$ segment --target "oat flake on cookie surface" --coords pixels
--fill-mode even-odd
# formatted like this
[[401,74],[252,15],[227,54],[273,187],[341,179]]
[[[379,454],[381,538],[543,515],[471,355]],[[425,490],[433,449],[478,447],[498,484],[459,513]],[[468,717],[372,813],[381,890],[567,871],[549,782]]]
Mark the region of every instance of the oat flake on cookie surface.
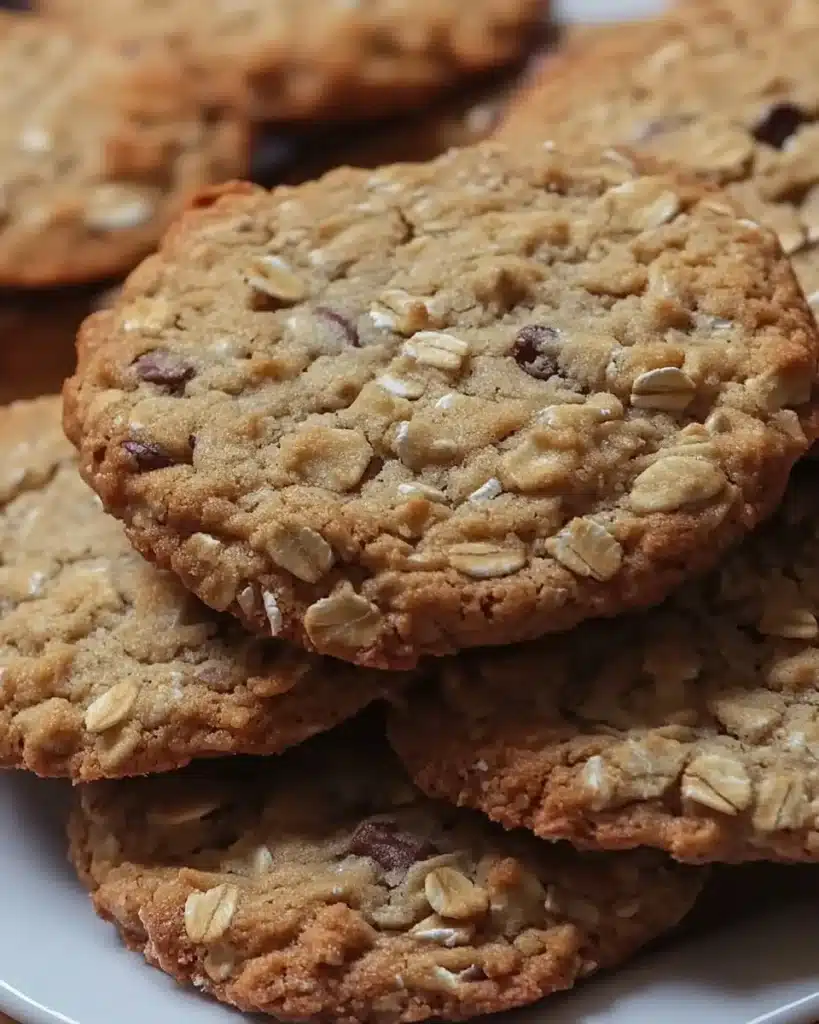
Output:
[[[169,574],[157,570],[131,549],[119,523],[105,515],[77,472],[75,454],[60,430],[60,399],[51,397],[0,408],[0,765],[82,780],[170,770],[197,757],[236,753],[275,753],[337,723],[404,682],[403,676],[362,669],[286,648],[280,642],[247,636],[234,620],[205,608]],[[265,612],[275,619],[276,607],[268,601]]]
[[116,925],[127,945],[163,971],[245,1011],[261,1011],[285,1021],[385,1024],[462,1019],[531,1003],[598,970],[624,961],[644,943],[673,927],[691,907],[704,880],[703,870],[676,864],[653,850],[611,855],[579,853],[566,844],[546,844],[525,833],[510,834],[475,813],[428,800],[412,787],[379,736],[363,732],[358,722],[350,733],[330,734],[282,757],[198,765],[172,775],[81,786],[69,829],[72,860],[93,896],[96,912]]
[[[206,196],[129,280],[114,307],[87,320],[79,339],[79,369],[67,388],[66,427],[81,453],[81,471],[144,554],[176,572],[205,602],[238,615],[247,626],[346,660],[393,669],[473,645],[510,643],[659,600],[687,576],[706,567],[777,504],[792,465],[815,435],[814,382],[818,342],[813,318],[773,234],[738,215],[719,193],[620,153],[504,147],[491,142],[420,165],[398,165],[373,172],[340,169],[313,183],[269,192],[247,185]],[[272,598],[281,616],[273,624],[263,609]]]
[[423,790],[481,810],[508,827],[526,826],[545,838],[568,838],[577,844],[612,849],[654,845],[685,861],[819,860],[819,483],[814,465],[797,466],[783,505],[772,520],[708,576],[683,588],[661,607],[610,622],[588,623],[574,632],[505,651],[475,652],[435,665],[440,671],[391,720],[391,739]]

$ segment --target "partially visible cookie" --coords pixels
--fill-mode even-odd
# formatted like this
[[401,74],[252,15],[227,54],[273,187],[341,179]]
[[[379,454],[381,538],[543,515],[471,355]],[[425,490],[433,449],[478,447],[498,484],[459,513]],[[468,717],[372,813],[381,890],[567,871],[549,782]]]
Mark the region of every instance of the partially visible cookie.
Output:
[[[80,479],[71,447],[61,434],[59,398],[47,398],[0,408],[0,765],[30,769],[42,775],[68,775],[77,780],[169,770],[198,757],[241,752],[277,752],[341,721],[405,680],[290,650],[279,643],[247,637],[232,619],[220,617],[202,606],[169,575],[156,570],[130,549],[120,524],[103,514],[95,497]],[[267,604],[267,614],[276,617],[275,605]]]
[[118,926],[126,944],[162,970],[244,1010],[266,1012],[286,1021],[386,1024],[434,1019],[455,1020],[529,1004],[599,969],[619,963],[652,938],[676,925],[693,904],[704,877],[701,871],[675,864],[652,851],[610,856],[578,853],[566,844],[545,844],[524,833],[508,834],[479,815],[432,802],[411,787],[375,732],[356,730],[328,736],[281,758],[199,765],[176,775],[83,786],[70,824],[71,856],[101,915]]
[[[452,152],[431,163],[360,171],[342,169],[298,188],[225,190],[178,222],[158,253],[131,276],[113,309],[87,320],[80,337],[78,370],[67,389],[66,427],[81,452],[81,470],[144,554],[176,572],[205,602],[238,615],[247,626],[349,661],[388,668],[413,665],[421,655],[516,641],[659,600],[685,577],[706,567],[778,503],[791,466],[815,435],[816,325],[774,236],[734,212],[720,195],[654,166],[600,151],[556,152],[540,146],[511,149],[491,143]],[[280,609],[274,624],[261,611],[262,593]]]
[[194,77],[163,55],[128,54],[82,41],[54,22],[23,14],[0,11],[0,286],[40,286],[97,280],[127,271],[154,247],[169,221],[198,188],[241,175],[247,168],[249,144],[241,115],[231,106],[230,89],[207,109],[200,104]]
[[690,10],[683,3],[676,19],[612,28],[577,42],[564,53],[556,55],[540,77],[512,102],[497,135],[510,143],[550,138],[561,144],[590,140],[609,145],[626,145],[697,172],[719,183],[758,221],[775,230],[815,308],[819,310],[819,90],[815,70],[815,55],[819,40],[819,5],[812,2],[731,3],[703,0]]
[[442,665],[435,682],[393,715],[391,734],[394,743],[423,790],[480,809],[508,827],[525,826],[544,836],[613,850],[642,845],[658,847],[685,861],[819,860],[819,486],[814,465],[797,466],[785,503],[772,521],[706,579],[689,585],[658,609],[608,623],[589,624],[563,637],[516,649],[466,656]]
[[211,75],[229,68],[242,81],[251,115],[258,120],[306,120],[378,116],[413,107],[451,87],[467,76],[514,60],[526,49],[527,41],[546,16],[546,0],[444,0],[370,0],[365,4],[343,0],[290,0],[286,3],[255,0],[226,4],[217,0],[170,0],[159,5],[148,0],[39,0],[39,7],[94,35],[122,44],[162,43],[181,55],[201,73],[205,88]]

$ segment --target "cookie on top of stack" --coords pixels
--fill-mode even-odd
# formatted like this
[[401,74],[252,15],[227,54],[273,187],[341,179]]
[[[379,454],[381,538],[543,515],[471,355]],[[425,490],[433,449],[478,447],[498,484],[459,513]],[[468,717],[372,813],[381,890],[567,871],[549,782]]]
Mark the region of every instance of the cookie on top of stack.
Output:
[[247,627],[335,657],[388,669],[414,666],[422,655],[516,641],[659,600],[691,572],[704,568],[777,505],[791,467],[816,434],[816,327],[777,240],[709,188],[635,157],[482,144],[423,165],[331,173],[317,182],[271,192],[243,185],[211,193],[168,234],[159,250],[130,277],[114,307],[87,320],[78,338],[78,369],[66,390],[66,430],[79,449],[81,471],[145,556],[172,570],[209,605],[238,616]]
[[[297,187],[224,186],[205,191],[78,337],[78,365],[61,402],[56,396],[0,409],[0,762],[80,782],[69,827],[71,858],[97,909],[150,964],[243,1010],[299,1021],[387,1022],[460,1019],[528,1004],[624,960],[687,914],[715,861],[817,859],[817,688],[816,487],[801,460],[819,435],[819,333],[779,217],[791,210],[808,248],[809,124],[776,146],[747,114],[762,96],[750,79],[771,74],[804,5],[794,2],[776,40],[760,40],[756,15],[697,0],[656,24],[578,37],[524,93],[498,141],[457,150],[429,163],[336,172]],[[567,140],[546,143],[545,92],[588,72],[636,49],[639,39],[668,41],[671,66],[683,50],[693,70],[744,60],[745,91],[707,109],[681,67],[643,101],[662,110],[663,134],[703,132],[718,151],[731,131],[751,148],[739,161],[685,159],[646,133],[644,153],[565,111]],[[765,122],[769,136],[811,85],[797,60]],[[163,44],[203,62],[215,52],[162,22]],[[610,95],[612,133],[644,93]],[[143,5],[130,0],[132,24],[155,46]],[[250,4],[230,44],[242,45],[258,14]],[[478,4],[465,32],[502,5]],[[345,84],[363,89],[367,62]],[[70,22],[79,6],[52,0]],[[755,199],[778,211],[756,220]]]

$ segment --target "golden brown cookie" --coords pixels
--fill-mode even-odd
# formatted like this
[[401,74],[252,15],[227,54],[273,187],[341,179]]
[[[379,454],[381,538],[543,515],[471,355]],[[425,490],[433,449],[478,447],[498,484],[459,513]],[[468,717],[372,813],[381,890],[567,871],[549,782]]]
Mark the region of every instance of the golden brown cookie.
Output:
[[526,826],[546,838],[611,849],[653,845],[684,861],[819,860],[819,482],[814,464],[796,468],[785,502],[770,523],[730,556],[715,573],[685,588],[658,609],[606,623],[588,624],[562,637],[504,651],[480,652],[441,664],[426,688],[393,715],[391,738],[419,784],[427,793],[478,808],[508,827]]
[[81,470],[145,555],[174,570],[206,603],[239,616],[246,626],[339,658],[387,669],[413,665],[422,654],[514,642],[657,601],[687,576],[706,567],[776,505],[791,467],[815,436],[813,383],[819,346],[814,320],[774,236],[736,213],[715,193],[651,165],[596,151],[557,152],[540,146],[511,150],[494,143],[452,152],[431,163],[368,171],[339,170],[314,183],[267,192],[248,186],[225,192],[183,219],[126,285],[114,308],[85,322],[78,367],[67,391],[67,430],[81,451]]
[[156,570],[130,549],[120,525],[101,511],[97,499],[79,478],[73,451],[60,430],[60,399],[47,398],[0,408],[0,765],[26,768],[43,775],[68,775],[78,780],[169,770],[198,757],[245,752],[275,753],[339,722],[405,681],[401,676],[362,670],[286,648],[281,643],[247,637],[234,621],[205,609],[170,575]]
[[117,926],[126,944],[171,975],[245,1011],[269,1013],[281,1020],[343,1024],[457,1020],[527,1004],[627,958],[640,946],[675,925],[690,908],[704,879],[702,871],[677,865],[651,850],[611,856],[579,853],[566,844],[545,844],[524,833],[508,834],[479,815],[432,802],[411,787],[376,733],[356,731],[325,737],[281,758],[202,765],[174,775],[83,786],[70,824],[71,856],[101,915]]
[[367,4],[348,0],[245,0],[228,4],[215,0],[170,0],[159,5],[149,0],[39,0],[38,7],[64,19],[72,26],[120,44],[163,43],[201,72],[201,83],[206,89],[212,75],[232,71],[243,85],[252,117],[262,120],[307,120],[378,116],[417,106],[468,76],[515,60],[525,49],[528,40],[546,16],[545,0],[446,0],[368,0]]
[[206,108],[198,98],[195,77],[165,55],[131,54],[83,41],[55,23],[24,14],[0,11],[0,287],[47,286],[99,280],[128,270],[154,247],[170,220],[199,188],[244,174],[247,168],[249,144],[243,118],[231,106],[230,91]]

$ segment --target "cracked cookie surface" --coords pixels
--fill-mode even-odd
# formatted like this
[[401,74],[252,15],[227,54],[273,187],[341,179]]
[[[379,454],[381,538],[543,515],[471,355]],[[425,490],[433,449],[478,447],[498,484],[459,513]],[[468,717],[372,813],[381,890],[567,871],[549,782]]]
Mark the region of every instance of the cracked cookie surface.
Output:
[[[179,575],[207,604],[237,614],[247,626],[340,658],[390,669],[414,664],[420,655],[516,641],[661,599],[687,575],[704,568],[778,502],[792,464],[815,434],[816,326],[774,235],[735,215],[718,194],[654,168],[597,152],[564,155],[541,147],[511,151],[492,143],[448,154],[427,165],[399,165],[370,172],[341,169],[314,183],[268,192],[246,185],[210,198],[180,221],[158,252],[131,276],[113,309],[87,320],[80,335],[78,371],[66,391],[66,429],[81,451],[81,470],[142,552]],[[274,602],[278,618],[262,615],[263,601]]]
[[526,826],[544,837],[613,849],[647,844],[687,861],[819,860],[819,486],[814,465],[797,466],[784,503],[769,524],[737,550],[710,576],[688,585],[657,609],[605,623],[586,624],[572,633],[516,649],[464,656],[444,664],[433,682],[392,716],[390,737],[421,786],[432,794],[478,808],[508,827]]
[[206,84],[210,74],[228,68],[242,81],[250,113],[258,120],[300,120],[371,117],[413,107],[450,87],[466,76],[516,59],[547,12],[544,0],[444,0],[330,0],[245,0],[228,4],[215,0],[173,0],[159,4],[146,0],[39,0],[38,7],[100,37],[122,43],[160,42],[181,53],[202,73]]
[[173,216],[196,190],[245,173],[250,149],[243,117],[235,111],[228,95],[205,111],[195,94],[193,79],[161,55],[130,56],[84,41],[52,22],[21,13],[0,11],[0,287],[55,285],[99,280],[129,270],[154,247]]
[[454,1020],[528,1004],[593,972],[624,960],[645,942],[674,926],[692,906],[703,879],[701,870],[676,864],[653,851],[611,855],[579,853],[566,844],[546,844],[525,833],[508,834],[479,815],[428,800],[410,785],[378,735],[363,734],[358,722],[352,731],[324,737],[282,757],[197,765],[174,775],[83,786],[69,827],[72,858],[100,914],[118,927],[127,945],[166,972],[244,1010],[266,1012],[287,1021],[380,1022]]
[[0,408],[0,765],[22,767],[46,776],[68,775],[78,780],[167,770],[199,757],[235,753],[275,753],[341,721],[404,681],[403,677],[365,670],[283,647],[280,643],[246,636],[236,622],[204,607],[169,574],[159,571],[130,549],[120,524],[103,513],[96,498],[78,476],[74,451],[61,433],[59,398],[47,398]]
[[646,24],[612,28],[575,42],[545,66],[542,75],[513,101],[498,136],[510,142],[547,137],[562,145],[583,140],[608,145],[626,145],[704,175],[724,186],[754,219],[776,231],[815,310],[819,312],[819,91],[815,71],[815,55],[819,40],[819,6],[798,1],[729,4],[716,0],[680,3],[676,17]]

